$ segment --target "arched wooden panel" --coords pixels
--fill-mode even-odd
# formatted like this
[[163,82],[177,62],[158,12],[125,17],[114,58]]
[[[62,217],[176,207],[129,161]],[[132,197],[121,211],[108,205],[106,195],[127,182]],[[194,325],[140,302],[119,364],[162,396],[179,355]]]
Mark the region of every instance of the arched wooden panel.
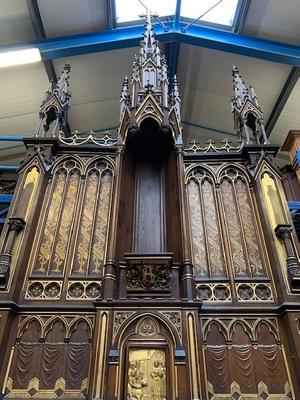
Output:
[[42,228],[34,264],[33,271],[42,275],[48,275],[52,273],[60,275],[64,273],[67,255],[68,246],[70,241],[71,228],[73,223],[79,190],[80,176],[80,166],[77,161],[68,159],[57,167],[53,177],[53,181],[49,183],[49,197],[44,204],[46,213]]
[[232,264],[234,276],[241,277],[257,277],[266,275],[262,247],[260,243],[262,239],[255,214],[254,200],[249,187],[248,177],[240,169],[230,166],[222,171],[220,178],[220,184],[221,200],[224,216],[224,227],[228,234],[228,241],[230,252],[230,257]]
[[90,275],[102,275],[102,271],[105,257],[108,227],[110,211],[111,198],[113,177],[113,173],[108,164],[104,161],[98,161],[88,169],[86,176],[86,180],[83,192],[83,199],[80,214],[73,261],[72,274],[85,276]]
[[193,258],[196,277],[222,277],[226,276],[226,271],[220,226],[220,220],[217,205],[216,193],[214,181],[209,172],[199,167],[192,170],[187,179],[187,190],[192,242]]

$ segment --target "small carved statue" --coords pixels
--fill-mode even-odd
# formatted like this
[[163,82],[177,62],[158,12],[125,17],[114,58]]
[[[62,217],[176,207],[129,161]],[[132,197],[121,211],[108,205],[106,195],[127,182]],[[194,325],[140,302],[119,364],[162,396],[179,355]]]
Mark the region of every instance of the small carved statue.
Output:
[[154,366],[150,374],[150,375],[153,380],[153,400],[163,400],[164,398],[164,394],[163,393],[164,391],[162,387],[163,379],[164,379],[166,374],[164,365],[162,362],[158,361],[154,361]]
[[131,361],[130,363],[129,361],[128,379],[127,400],[142,400],[143,396],[143,388],[148,385],[145,379],[144,378],[144,374],[137,361]]

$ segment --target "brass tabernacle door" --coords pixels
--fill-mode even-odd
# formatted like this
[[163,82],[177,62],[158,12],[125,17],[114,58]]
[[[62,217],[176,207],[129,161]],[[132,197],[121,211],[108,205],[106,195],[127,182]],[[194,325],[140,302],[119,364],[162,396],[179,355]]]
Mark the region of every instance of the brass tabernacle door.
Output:
[[145,348],[143,349],[129,349],[127,381],[127,400],[166,400],[166,376],[165,351],[162,349]]

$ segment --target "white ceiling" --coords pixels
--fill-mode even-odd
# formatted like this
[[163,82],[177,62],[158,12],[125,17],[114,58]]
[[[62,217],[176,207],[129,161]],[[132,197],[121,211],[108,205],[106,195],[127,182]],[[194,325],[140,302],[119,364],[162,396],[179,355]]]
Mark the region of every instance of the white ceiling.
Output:
[[[267,121],[291,70],[291,66],[189,45],[181,44],[177,71],[182,97],[182,120],[186,122],[184,129],[187,144],[193,138],[202,143],[210,137],[216,140],[222,140],[226,136],[235,141],[230,105],[230,100],[232,93],[232,80],[231,71],[233,63],[238,66],[243,77],[248,85],[253,85]],[[136,48],[127,48],[54,60],[54,67],[58,76],[65,62],[71,63],[71,88],[72,94],[70,114],[70,125],[72,130],[86,131],[112,128],[118,126],[119,110],[119,98],[123,77],[130,74],[134,55]],[[34,130],[40,103],[48,86],[48,79],[43,63],[1,69],[0,74],[0,135],[14,135],[31,136]],[[107,0],[37,0],[46,36],[51,37],[108,30],[108,13]],[[300,45],[300,0],[252,0],[249,8],[243,33],[263,38]],[[36,40],[26,0],[0,0],[0,44]],[[282,143],[289,129],[300,129],[300,85],[298,81],[272,132],[271,141],[275,143]],[[0,142],[0,165],[17,165],[24,154],[24,146],[17,142]],[[280,163],[285,163],[289,159],[285,158]]]
[[283,112],[282,112],[272,133],[272,141],[276,143],[277,142],[282,143],[282,139],[287,134],[289,130],[300,130],[300,83],[299,79],[287,102]]
[[59,36],[93,32],[106,29],[107,25],[107,0],[40,0],[38,2],[39,8],[45,31],[46,37],[55,37]]
[[300,43],[300,0],[252,0],[249,9],[247,16],[243,33],[248,35],[252,35],[267,39],[299,45]]
[[26,0],[0,0],[0,43],[11,43],[35,40],[36,38],[31,19]]

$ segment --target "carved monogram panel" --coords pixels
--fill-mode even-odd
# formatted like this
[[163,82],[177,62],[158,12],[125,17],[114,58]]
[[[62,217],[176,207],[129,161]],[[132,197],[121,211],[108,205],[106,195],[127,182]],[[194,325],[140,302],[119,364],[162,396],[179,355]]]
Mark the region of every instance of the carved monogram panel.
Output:
[[153,289],[160,289],[164,290],[166,289],[170,289],[171,281],[171,275],[169,266],[163,265],[136,265],[128,267],[127,276],[127,286],[129,290],[138,289],[152,290]]

